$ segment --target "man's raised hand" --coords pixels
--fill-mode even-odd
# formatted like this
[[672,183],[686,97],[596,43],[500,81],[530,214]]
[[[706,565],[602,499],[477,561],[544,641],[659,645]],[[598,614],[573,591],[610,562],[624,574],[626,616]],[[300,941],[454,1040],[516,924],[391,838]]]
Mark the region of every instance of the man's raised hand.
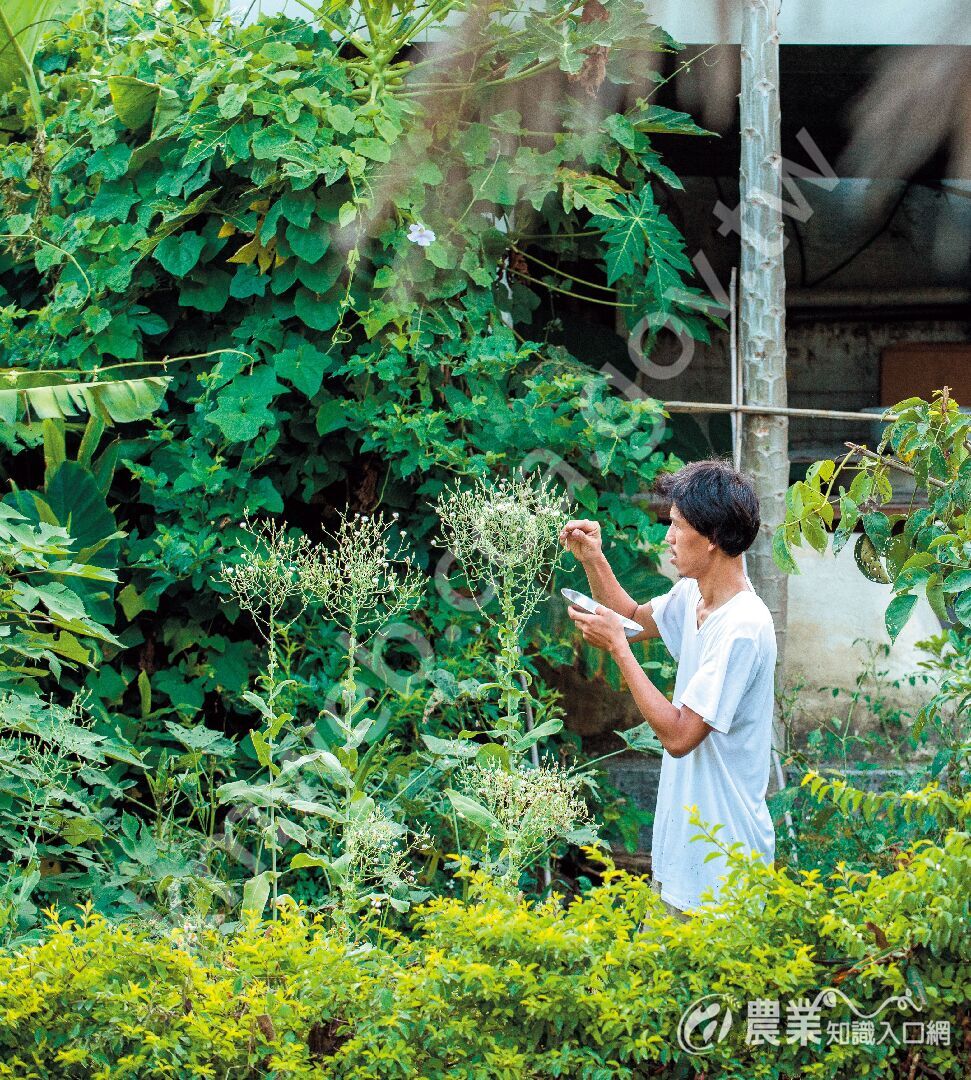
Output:
[[562,545],[575,556],[581,564],[591,561],[601,554],[602,548],[601,526],[597,522],[586,519],[577,519],[568,521],[561,531],[559,538]]

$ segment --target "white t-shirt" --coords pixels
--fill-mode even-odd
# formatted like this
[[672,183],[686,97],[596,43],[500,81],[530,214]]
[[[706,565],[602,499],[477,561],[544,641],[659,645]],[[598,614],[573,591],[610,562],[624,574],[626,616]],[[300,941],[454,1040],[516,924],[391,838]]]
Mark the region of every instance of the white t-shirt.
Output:
[[770,766],[776,645],[772,615],[745,575],[748,587],[714,610],[698,629],[697,610],[702,597],[695,578],[681,578],[668,593],[651,600],[653,617],[666,646],[679,663],[672,704],[692,708],[714,729],[693,751],[678,759],[663,751],[652,845],[652,867],[664,900],[682,910],[701,905],[703,892],[710,887],[716,900],[729,865],[723,854],[704,862],[707,854],[720,850],[704,838],[691,840],[700,830],[689,822],[689,806],[696,805],[703,821],[724,826],[715,834],[726,847],[738,841],[771,865],[775,855],[775,831],[765,802]]

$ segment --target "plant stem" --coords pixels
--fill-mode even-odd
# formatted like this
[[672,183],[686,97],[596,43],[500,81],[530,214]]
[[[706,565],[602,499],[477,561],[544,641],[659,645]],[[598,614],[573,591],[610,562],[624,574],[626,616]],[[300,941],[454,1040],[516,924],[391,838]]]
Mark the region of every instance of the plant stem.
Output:
[[543,281],[521,271],[512,271],[517,276],[553,291],[579,299],[585,302],[595,303],[616,308],[636,308],[636,304],[617,301],[610,301],[593,297],[583,296],[572,291]]
[[319,21],[321,26],[329,30],[354,45],[363,56],[370,57],[371,49],[363,40],[351,32],[345,30],[328,18],[321,14],[320,10],[305,0],[294,0],[298,5],[311,13]]
[[581,285],[611,293],[615,293],[616,289],[609,286],[604,286],[594,282],[571,275],[553,265],[546,262],[531,254],[524,252],[513,243],[512,249],[525,258],[536,263],[566,279]]
[[40,92],[33,66],[23,50],[17,36],[13,31],[2,6],[0,6],[0,23],[8,39],[8,46],[12,46],[26,84],[34,113],[35,127],[43,133],[44,123],[44,116]]
[[[894,457],[881,455],[855,443],[847,441],[843,444],[850,448],[853,452],[886,465],[891,468],[911,475],[915,475],[914,469]],[[926,481],[928,486],[933,486],[943,490],[948,486],[945,482],[933,477],[927,476]]]

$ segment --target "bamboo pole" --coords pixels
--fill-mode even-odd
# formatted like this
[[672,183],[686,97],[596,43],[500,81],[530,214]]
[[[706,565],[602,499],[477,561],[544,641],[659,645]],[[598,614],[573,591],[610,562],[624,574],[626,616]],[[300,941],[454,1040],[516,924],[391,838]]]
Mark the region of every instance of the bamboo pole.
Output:
[[841,410],[834,410],[765,405],[748,405],[719,402],[668,401],[663,403],[666,411],[677,413],[711,413],[726,412],[753,415],[788,416],[841,420],[891,422],[897,419],[897,414],[889,413],[881,414]]

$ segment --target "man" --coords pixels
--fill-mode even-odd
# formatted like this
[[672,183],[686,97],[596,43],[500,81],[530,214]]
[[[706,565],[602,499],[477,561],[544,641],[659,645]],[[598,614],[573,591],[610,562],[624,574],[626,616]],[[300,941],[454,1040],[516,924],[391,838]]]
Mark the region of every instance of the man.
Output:
[[[741,842],[746,853],[755,852],[767,863],[774,861],[775,835],[765,801],[770,765],[776,643],[772,615],[751,586],[741,556],[752,544],[760,528],[759,502],[750,481],[723,460],[694,462],[659,479],[655,489],[671,502],[671,524],[666,537],[680,578],[668,593],[640,605],[621,588],[603,552],[598,522],[572,519],[563,529],[559,539],[584,566],[592,596],[601,605],[591,614],[570,606],[569,613],[588,643],[611,653],[639,709],[662,743],[663,751],[652,844],[653,885],[669,909],[681,914],[699,905],[707,888],[717,897],[728,865],[723,855],[705,861],[706,855],[719,850],[704,840],[690,841],[700,831],[688,821],[692,803],[708,826],[723,825],[716,833],[720,846]],[[679,664],[672,702],[655,687],[634,656],[629,642],[660,636]],[[628,640],[617,613],[632,618],[645,632]]]

